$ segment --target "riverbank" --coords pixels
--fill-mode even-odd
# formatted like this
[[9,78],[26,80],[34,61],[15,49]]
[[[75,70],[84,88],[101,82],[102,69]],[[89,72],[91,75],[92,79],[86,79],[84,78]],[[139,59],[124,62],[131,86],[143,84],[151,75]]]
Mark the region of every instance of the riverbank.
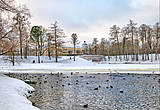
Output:
[[150,74],[143,74],[109,73],[93,73],[95,74],[87,73],[89,74],[74,73],[70,74],[61,73],[57,74],[7,74],[8,76],[20,79],[29,82],[36,90],[30,98],[30,99],[36,106],[42,110],[87,110],[85,109],[94,110],[150,110],[158,110],[160,109],[159,105],[160,101],[159,99],[160,95],[160,75]]
[[2,74],[0,74],[0,109],[7,110],[39,110],[38,108],[33,106],[31,101],[30,101],[26,98],[29,97],[31,92],[34,91],[34,88],[20,80],[12,78],[9,77]]

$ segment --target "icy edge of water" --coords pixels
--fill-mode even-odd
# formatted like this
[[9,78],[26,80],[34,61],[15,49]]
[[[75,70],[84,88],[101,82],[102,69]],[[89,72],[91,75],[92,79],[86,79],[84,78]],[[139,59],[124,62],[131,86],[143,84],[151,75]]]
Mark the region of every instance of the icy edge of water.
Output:
[[35,90],[34,89],[34,88],[22,81],[17,79],[11,78],[8,77],[2,74],[0,74],[0,98],[1,96],[0,104],[0,108],[4,110],[41,110],[39,109],[38,108],[33,106],[31,101],[30,101],[26,98],[29,97],[31,95],[30,92]]

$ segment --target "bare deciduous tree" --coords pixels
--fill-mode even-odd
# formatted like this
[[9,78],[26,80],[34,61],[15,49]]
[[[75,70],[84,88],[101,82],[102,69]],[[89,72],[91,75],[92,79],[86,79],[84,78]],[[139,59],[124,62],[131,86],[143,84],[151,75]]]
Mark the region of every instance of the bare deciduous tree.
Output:
[[59,48],[58,50],[59,46],[60,46],[64,43],[62,39],[65,37],[63,30],[59,28],[57,21],[53,24],[51,24],[51,30],[54,37],[53,40],[54,40],[55,52],[56,62],[58,62],[58,61],[59,51],[58,53]]
[[98,39],[96,38],[94,38],[92,44],[92,49],[94,49],[94,54],[97,55],[98,46],[97,42],[98,44]]

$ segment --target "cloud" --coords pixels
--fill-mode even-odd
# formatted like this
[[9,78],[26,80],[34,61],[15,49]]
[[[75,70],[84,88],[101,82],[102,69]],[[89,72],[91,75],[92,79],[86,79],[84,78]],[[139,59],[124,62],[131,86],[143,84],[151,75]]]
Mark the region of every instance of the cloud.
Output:
[[45,27],[49,27],[51,23],[52,23],[56,20],[58,21],[60,25],[64,30],[69,37],[71,33],[76,32],[79,34],[80,40],[88,40],[88,41],[93,39],[93,37],[98,37],[99,39],[102,37],[108,37],[109,29],[113,24],[116,24],[120,26],[125,26],[128,22],[129,18],[140,24],[143,23],[149,24],[153,24],[157,22],[158,16],[158,1],[156,0],[93,0],[40,0],[19,0],[19,2],[27,4],[27,5],[30,9],[33,15],[31,20],[33,25],[40,24],[44,25]]

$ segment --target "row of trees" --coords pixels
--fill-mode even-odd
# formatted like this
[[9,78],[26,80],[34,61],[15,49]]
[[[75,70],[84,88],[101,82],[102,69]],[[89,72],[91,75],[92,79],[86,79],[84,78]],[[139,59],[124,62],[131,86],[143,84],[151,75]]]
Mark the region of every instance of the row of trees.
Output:
[[[29,35],[28,34],[29,28],[29,23],[28,18],[30,18],[30,13],[26,6],[16,6],[15,4],[15,0],[0,0],[0,52],[1,50],[0,55],[2,55],[9,54],[13,56],[11,61],[13,62],[13,66],[14,64],[14,54],[19,51],[22,59],[22,46],[23,46],[22,42],[26,40]],[[17,47],[19,47],[19,50],[17,50]],[[6,15],[8,16],[4,16],[4,14]]]
[[[12,56],[11,60],[14,66],[14,55],[20,55],[20,58],[27,58],[27,55],[34,55],[38,56],[38,61],[40,64],[40,56],[44,54],[47,50],[48,51],[48,55],[50,60],[52,55],[53,57],[53,53],[55,53],[56,61],[57,63],[58,61],[59,49],[63,44],[64,43],[63,39],[65,36],[63,30],[59,27],[57,22],[56,22],[53,24],[50,25],[52,26],[48,29],[43,28],[45,27],[39,26],[35,26],[31,27],[30,25],[29,18],[31,17],[30,14],[29,9],[25,6],[18,6],[15,4],[15,0],[0,0],[0,55],[10,55]],[[10,17],[3,16],[3,14],[7,15]],[[55,50],[55,52],[53,52],[51,51]]]
[[[42,26],[35,26],[31,27],[29,22],[30,14],[29,10],[24,6],[17,6],[14,4],[15,0],[0,0],[0,55],[13,55],[12,62],[14,62],[14,55],[20,55],[21,59],[23,58],[27,58],[27,55],[34,55],[38,56],[38,62],[41,63],[40,57],[47,51],[49,59],[51,60],[51,56],[55,55],[56,62],[58,62],[58,58],[60,49],[64,43],[63,38],[66,37],[62,29],[59,27],[57,22],[52,24],[48,30]],[[126,26],[121,28],[117,25],[113,25],[110,29],[110,35],[109,39],[102,38],[100,43],[97,38],[94,38],[92,44],[86,45],[84,48],[84,54],[93,54],[97,55],[98,54],[108,56],[109,60],[111,55],[116,56],[116,61],[119,55],[120,61],[122,58],[120,55],[123,55],[124,58],[122,59],[128,60],[130,54],[132,61],[139,61],[139,55],[142,55],[142,60],[149,60],[149,54],[155,54],[155,60],[157,60],[159,56],[158,55],[160,51],[159,45],[160,31],[160,24],[156,23],[153,27],[145,24],[139,25],[131,20]],[[79,43],[77,34],[73,33],[71,36],[71,40],[74,47],[74,62],[75,60],[75,49],[77,44]],[[9,18],[3,17],[4,13],[9,15]],[[153,57],[151,57],[151,61],[153,61]]]
[[117,61],[118,55],[120,60],[122,59],[121,57],[122,54],[124,58],[123,59],[128,60],[128,56],[131,55],[132,62],[133,61],[138,61],[139,59],[139,55],[141,55],[143,61],[148,60],[150,60],[149,54],[151,54],[151,61],[153,61],[153,54],[155,54],[155,60],[158,60],[160,50],[159,46],[160,46],[159,40],[160,36],[160,24],[158,23],[157,23],[153,26],[151,26],[144,24],[137,26],[137,23],[134,23],[131,19],[128,24],[124,27],[122,28],[118,27],[120,26],[114,25],[110,28],[110,35],[109,39],[102,38],[100,42],[96,39],[98,38],[94,38],[92,44],[88,44],[90,45],[86,46],[85,51],[86,54],[93,54],[97,55],[98,54],[108,56],[108,57],[112,55],[115,56]]
[[[30,39],[29,39],[31,46],[30,45],[32,51],[36,50],[36,56],[38,56],[38,61],[40,64],[40,56],[42,56],[47,50],[48,52],[48,56],[51,61],[51,56],[55,55],[56,62],[58,62],[59,50],[59,49],[65,42],[64,43],[63,39],[65,36],[64,32],[63,31],[58,25],[57,21],[53,24],[50,25],[52,26],[48,29],[46,29],[41,26],[33,26],[30,33]],[[54,51],[54,52],[51,51],[55,50]]]

